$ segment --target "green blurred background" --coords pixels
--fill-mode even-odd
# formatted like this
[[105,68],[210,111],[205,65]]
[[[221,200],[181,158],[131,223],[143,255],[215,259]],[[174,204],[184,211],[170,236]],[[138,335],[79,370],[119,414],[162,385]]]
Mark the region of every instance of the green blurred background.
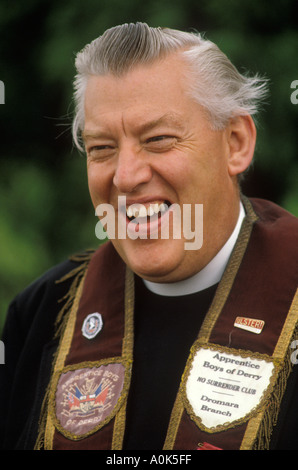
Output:
[[165,26],[187,30],[198,30],[217,43],[241,71],[258,72],[270,79],[270,97],[259,120],[258,139],[254,166],[244,186],[246,195],[268,198],[298,215],[298,174],[297,143],[298,106],[291,103],[291,83],[298,78],[298,0],[245,1],[201,0],[86,0],[42,0],[11,1],[0,0],[0,79],[5,83],[5,104],[0,106],[1,147],[0,154],[0,332],[9,302],[22,289],[49,268],[74,252],[99,245],[94,232],[96,221],[93,208],[89,200],[84,159],[73,147],[70,129],[72,112],[72,87],[75,53],[106,29],[120,23],[143,21],[152,26]]

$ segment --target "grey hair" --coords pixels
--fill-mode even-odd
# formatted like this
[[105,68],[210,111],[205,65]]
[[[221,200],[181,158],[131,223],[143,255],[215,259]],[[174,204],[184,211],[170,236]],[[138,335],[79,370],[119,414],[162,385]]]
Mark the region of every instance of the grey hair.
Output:
[[77,54],[75,64],[77,72],[74,82],[74,90],[75,112],[72,128],[74,143],[79,149],[83,150],[81,135],[84,125],[84,96],[89,75],[103,75],[112,74],[116,76],[120,76],[126,73],[136,65],[150,63],[162,58],[175,51],[180,50],[189,66],[190,72],[194,79],[189,82],[189,92],[196,101],[208,111],[211,125],[215,129],[221,129],[225,127],[230,119],[241,115],[255,115],[258,111],[260,102],[267,94],[267,80],[258,76],[250,77],[240,74],[224,53],[212,42],[204,38],[201,34],[192,32],[184,32],[167,28],[153,28],[144,23],[126,24],[108,29],[104,34],[85,46],[83,50]]

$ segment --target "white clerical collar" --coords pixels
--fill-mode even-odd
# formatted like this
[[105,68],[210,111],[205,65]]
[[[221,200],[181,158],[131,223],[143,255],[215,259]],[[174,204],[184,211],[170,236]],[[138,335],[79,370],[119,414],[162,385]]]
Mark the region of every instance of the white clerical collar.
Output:
[[218,283],[221,279],[239,234],[243,220],[245,216],[245,209],[240,201],[240,210],[238,220],[234,229],[229,239],[213,259],[199,272],[190,278],[174,283],[155,283],[150,281],[144,280],[143,281],[148,289],[153,293],[164,296],[179,296],[191,294],[201,291]]

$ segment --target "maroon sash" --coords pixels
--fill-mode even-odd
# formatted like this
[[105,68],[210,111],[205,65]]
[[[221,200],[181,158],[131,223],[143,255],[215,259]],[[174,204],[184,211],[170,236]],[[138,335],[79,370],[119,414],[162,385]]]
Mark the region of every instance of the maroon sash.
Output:
[[[172,413],[164,449],[196,450],[204,441],[221,449],[243,449],[268,448],[272,429],[276,420],[288,376],[291,370],[290,345],[295,335],[298,314],[297,297],[297,219],[273,204],[260,200],[244,201],[247,213],[237,242],[212,304],[198,335],[198,339],[191,349]],[[53,373],[42,412],[40,430],[36,448],[55,449],[121,449],[125,430],[125,414],[133,357],[133,317],[134,287],[133,274],[126,267],[109,241],[94,253],[85,272],[80,272],[80,282],[74,281],[75,293],[64,315],[60,330],[61,340],[53,365]],[[196,380],[210,381],[213,375],[201,377],[207,365],[214,366],[204,354],[218,358],[222,371],[227,372],[227,362],[235,365],[228,372],[240,376],[239,385],[234,385],[234,390],[247,393],[247,402],[252,402],[252,409],[241,411],[241,406],[233,418],[234,409],[239,408],[237,402],[211,399],[209,384],[201,397],[196,395]],[[261,320],[265,323],[260,335],[235,327],[235,317]],[[228,378],[212,380],[219,392],[228,386]],[[196,407],[200,397],[209,404],[200,406],[207,411],[203,417]],[[223,413],[222,423],[213,426],[213,418],[216,413]],[[256,385],[248,387],[245,381],[251,376],[255,381]],[[249,373],[242,364],[246,363],[257,373]],[[261,392],[261,397],[254,403],[252,395]],[[261,367],[269,367],[271,372],[259,372]]]

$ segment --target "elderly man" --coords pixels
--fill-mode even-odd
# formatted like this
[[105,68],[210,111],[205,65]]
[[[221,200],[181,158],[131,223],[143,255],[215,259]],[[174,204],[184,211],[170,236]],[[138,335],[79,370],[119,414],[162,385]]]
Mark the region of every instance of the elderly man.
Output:
[[297,400],[292,399],[297,388],[295,361],[297,309],[297,219],[273,203],[242,197],[239,180],[253,159],[256,131],[253,116],[266,91],[266,81],[242,76],[215,45],[197,34],[150,27],[140,23],[113,27],[84,48],[77,56],[75,88],[76,112],[73,124],[74,142],[86,152],[89,188],[92,202],[110,239],[94,252],[80,254],[52,269],[12,301],[3,339],[6,349],[6,364],[1,369],[1,420],[4,448],[37,449],[188,449],[258,449],[297,448]]

